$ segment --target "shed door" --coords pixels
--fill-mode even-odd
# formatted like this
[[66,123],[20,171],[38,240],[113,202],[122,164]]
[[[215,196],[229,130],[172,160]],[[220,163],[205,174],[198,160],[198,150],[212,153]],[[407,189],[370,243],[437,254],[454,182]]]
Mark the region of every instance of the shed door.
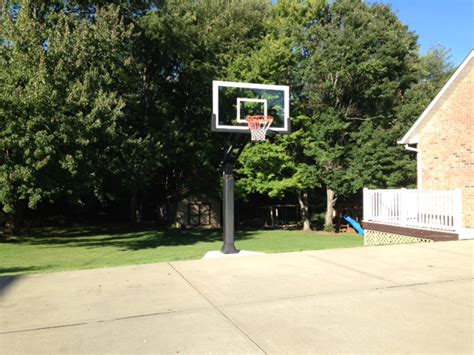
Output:
[[210,204],[206,203],[201,204],[188,204],[188,224],[192,226],[209,225],[211,224],[211,209]]

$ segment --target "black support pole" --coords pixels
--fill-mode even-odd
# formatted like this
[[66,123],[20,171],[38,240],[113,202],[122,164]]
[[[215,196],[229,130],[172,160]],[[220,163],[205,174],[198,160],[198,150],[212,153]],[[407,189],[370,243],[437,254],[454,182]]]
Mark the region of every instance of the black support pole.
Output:
[[223,173],[223,207],[224,221],[223,230],[224,228],[223,245],[220,251],[225,254],[232,254],[240,252],[234,245],[234,177],[233,172],[236,162],[242,151],[247,143],[246,136],[243,140],[240,136],[232,135],[228,141],[224,153],[224,157],[221,163],[220,167]]
[[228,174],[224,171],[223,177],[224,181],[223,188],[224,218],[224,234],[223,245],[220,251],[225,254],[231,254],[240,252],[236,248],[234,244],[234,177],[232,173]]

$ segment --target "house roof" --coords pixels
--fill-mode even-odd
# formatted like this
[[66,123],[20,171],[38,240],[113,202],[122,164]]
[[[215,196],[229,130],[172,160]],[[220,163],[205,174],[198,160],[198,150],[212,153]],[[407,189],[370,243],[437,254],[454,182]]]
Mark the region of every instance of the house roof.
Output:
[[421,130],[426,124],[428,120],[433,116],[429,114],[435,109],[441,99],[446,93],[451,86],[456,80],[460,75],[467,65],[474,57],[474,50],[472,50],[463,62],[457,69],[440,91],[427,107],[401,140],[396,143],[401,144],[414,144],[418,143],[419,138],[419,134]]

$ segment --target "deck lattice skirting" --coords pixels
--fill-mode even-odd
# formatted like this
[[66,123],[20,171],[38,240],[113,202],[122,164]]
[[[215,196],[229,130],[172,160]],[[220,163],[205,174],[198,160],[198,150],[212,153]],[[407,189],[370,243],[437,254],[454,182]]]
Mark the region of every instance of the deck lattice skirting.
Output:
[[386,245],[393,244],[403,244],[418,243],[433,242],[433,239],[428,239],[416,237],[409,236],[398,234],[371,230],[365,230],[364,245],[367,246]]

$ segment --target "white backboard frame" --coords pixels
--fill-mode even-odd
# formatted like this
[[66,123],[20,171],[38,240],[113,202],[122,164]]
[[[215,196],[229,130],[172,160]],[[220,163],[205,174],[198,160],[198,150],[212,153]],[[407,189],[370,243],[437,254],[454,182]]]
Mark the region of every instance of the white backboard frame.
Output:
[[[282,91],[284,96],[284,123],[283,127],[270,127],[269,130],[280,133],[290,133],[289,100],[289,86],[283,85],[274,85],[249,83],[222,81],[213,81],[213,107],[212,130],[220,132],[236,132],[245,133],[249,131],[248,125],[227,125],[219,123],[219,87],[227,87],[271,90]],[[264,102],[264,107],[265,115],[267,115],[267,111],[268,109],[266,99],[244,98],[237,98],[237,108],[238,112],[237,123],[246,123],[245,118],[240,118],[240,106],[241,102],[249,101],[258,102]]]

